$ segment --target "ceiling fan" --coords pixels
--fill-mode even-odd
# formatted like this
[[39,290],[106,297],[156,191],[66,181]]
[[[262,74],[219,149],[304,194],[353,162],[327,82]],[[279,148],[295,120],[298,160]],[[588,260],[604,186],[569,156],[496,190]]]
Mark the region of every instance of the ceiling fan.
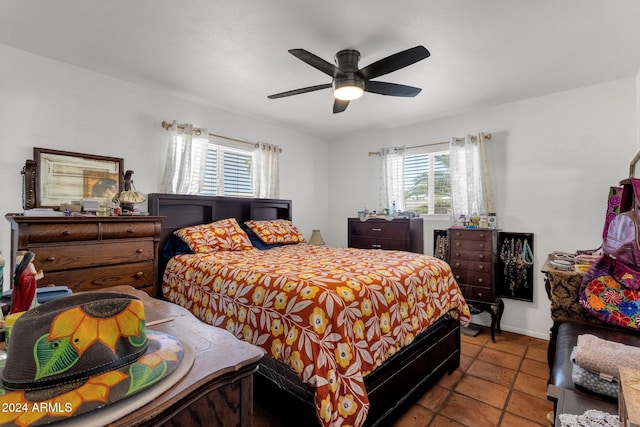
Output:
[[275,99],[329,88],[333,88],[335,100],[332,113],[339,113],[345,111],[351,101],[360,97],[364,91],[383,95],[405,97],[415,97],[422,89],[405,85],[371,80],[408,66],[430,56],[429,51],[423,46],[417,46],[412,48],[399,52],[377,61],[363,68],[358,68],[358,62],[360,58],[360,54],[357,50],[347,49],[339,51],[335,56],[336,66],[303,49],[292,49],[287,52],[333,78],[332,83],[321,84],[279,93],[268,96],[269,99]]

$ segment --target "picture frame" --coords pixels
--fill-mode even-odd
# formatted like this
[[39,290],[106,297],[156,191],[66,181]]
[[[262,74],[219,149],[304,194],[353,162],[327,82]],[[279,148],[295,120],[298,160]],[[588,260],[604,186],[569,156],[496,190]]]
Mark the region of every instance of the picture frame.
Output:
[[[58,209],[61,204],[71,203],[85,199],[95,199],[100,203],[109,201],[123,189],[123,182],[124,160],[120,158],[34,147],[35,179],[25,182],[25,194],[35,194],[33,208],[49,208]],[[35,186],[35,191],[29,188],[29,184]]]

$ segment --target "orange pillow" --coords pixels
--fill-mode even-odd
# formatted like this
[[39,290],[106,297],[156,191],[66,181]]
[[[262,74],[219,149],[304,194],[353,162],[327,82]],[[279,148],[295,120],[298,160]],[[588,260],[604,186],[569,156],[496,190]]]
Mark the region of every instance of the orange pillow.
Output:
[[266,244],[287,243],[302,243],[306,241],[296,226],[292,224],[290,220],[269,220],[265,221],[251,220],[244,223]]
[[253,247],[247,235],[241,228],[235,218],[229,218],[206,224],[202,224],[184,228],[173,232],[186,243],[194,253],[205,253],[219,251],[237,251],[241,250],[252,249]]

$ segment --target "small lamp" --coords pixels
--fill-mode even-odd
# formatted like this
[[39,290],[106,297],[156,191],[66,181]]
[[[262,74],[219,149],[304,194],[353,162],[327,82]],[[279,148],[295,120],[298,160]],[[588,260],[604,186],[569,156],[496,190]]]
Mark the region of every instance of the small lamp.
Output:
[[317,230],[312,230],[312,234],[308,242],[308,244],[313,245],[324,245],[325,243],[321,235],[320,230],[315,229]]

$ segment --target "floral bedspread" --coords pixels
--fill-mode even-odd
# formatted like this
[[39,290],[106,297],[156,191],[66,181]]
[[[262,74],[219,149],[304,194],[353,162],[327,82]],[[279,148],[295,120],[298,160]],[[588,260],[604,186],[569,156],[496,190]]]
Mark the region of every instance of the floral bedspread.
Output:
[[320,421],[326,426],[362,426],[369,407],[363,377],[404,346],[411,343],[416,335],[451,309],[465,326],[469,320],[469,309],[447,264],[438,259],[409,252],[337,248],[299,244],[279,247],[268,250],[223,251],[205,254],[175,256],[168,263],[163,280],[163,293],[168,300],[185,307],[205,322],[226,329],[239,338],[261,347],[271,356],[288,364],[303,381],[316,387],[315,404]]

